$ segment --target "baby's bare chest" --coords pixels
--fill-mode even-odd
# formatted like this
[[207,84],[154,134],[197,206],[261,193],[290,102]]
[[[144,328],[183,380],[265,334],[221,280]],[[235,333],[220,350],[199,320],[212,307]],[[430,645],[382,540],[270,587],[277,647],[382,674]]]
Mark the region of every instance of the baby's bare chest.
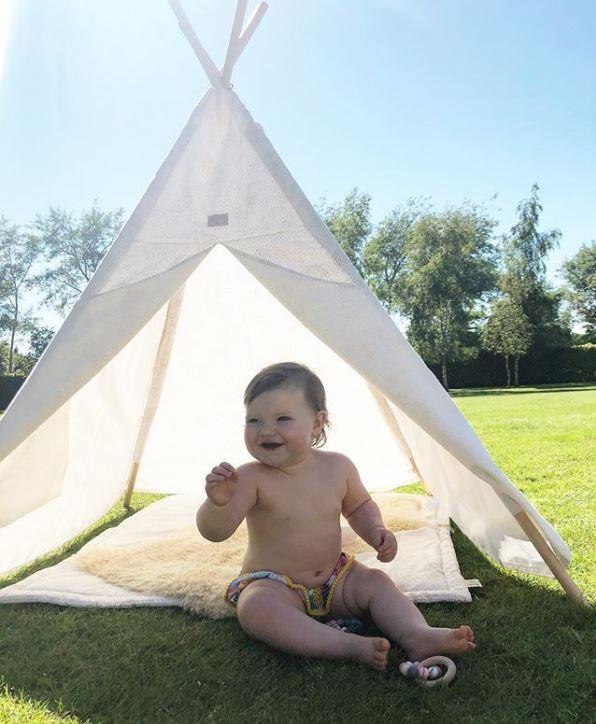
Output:
[[259,486],[258,503],[253,510],[255,519],[259,519],[270,525],[297,526],[319,524],[338,520],[341,513],[343,499],[345,491],[341,480],[332,479],[318,482],[299,483],[269,481]]

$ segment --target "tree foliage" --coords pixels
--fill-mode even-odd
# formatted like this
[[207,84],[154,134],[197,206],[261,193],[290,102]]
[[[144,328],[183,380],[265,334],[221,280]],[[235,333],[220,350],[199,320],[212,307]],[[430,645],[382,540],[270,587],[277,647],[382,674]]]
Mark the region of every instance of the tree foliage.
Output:
[[29,332],[28,341],[29,351],[23,353],[15,346],[11,353],[9,341],[4,340],[0,342],[0,374],[12,374],[20,376],[27,376],[31,371],[47,346],[53,335],[53,331],[50,327],[39,326],[33,321],[29,326]]
[[325,199],[321,200],[317,207],[319,213],[335,237],[350,260],[361,275],[363,274],[362,261],[362,251],[364,244],[372,229],[372,224],[370,218],[370,208],[371,198],[369,194],[359,192],[355,186],[348,194],[342,202],[336,204],[328,205]]
[[509,234],[505,239],[505,271],[503,281],[503,291],[513,294],[519,294],[529,287],[539,285],[544,282],[546,267],[546,258],[549,252],[558,246],[562,233],[556,229],[543,232],[538,231],[540,216],[543,209],[538,196],[539,187],[536,183],[532,186],[529,198],[521,200],[517,207],[517,221],[511,229]]
[[29,337],[29,347],[31,356],[32,356],[36,362],[45,350],[52,338],[54,333],[52,328],[45,326],[35,326],[32,330]]
[[574,257],[564,263],[562,269],[563,274],[567,283],[566,296],[578,321],[584,325],[587,338],[596,341],[596,240],[590,243],[582,245]]
[[76,300],[92,276],[108,248],[122,226],[123,209],[104,213],[95,203],[90,210],[82,212],[78,218],[74,218],[72,214],[58,207],[51,207],[45,215],[38,215],[33,225],[36,236],[43,249],[44,255],[49,267],[34,279],[44,296],[44,301],[62,313]]
[[524,355],[529,351],[532,341],[531,325],[519,302],[504,297],[495,301],[490,315],[481,333],[482,344],[484,348],[504,357],[508,388],[511,384],[509,361],[510,356],[518,357]]
[[362,251],[362,264],[364,275],[369,285],[388,312],[397,312],[400,308],[399,290],[400,277],[406,266],[408,244],[409,238],[416,221],[429,209],[428,202],[423,199],[409,199],[405,205],[397,207],[379,223],[374,232],[364,245]]
[[495,222],[483,208],[468,204],[458,208],[451,207],[442,212],[428,212],[420,216],[411,228],[406,246],[406,260],[394,291],[397,308],[409,319],[408,339],[427,362],[442,364],[444,386],[448,388],[447,363],[463,359],[475,353],[477,348],[473,340],[472,325],[479,300],[494,288],[496,273],[496,252],[492,238]]
[[499,285],[502,295],[506,295],[512,302],[520,306],[530,323],[532,331],[533,348],[555,347],[570,343],[570,329],[561,315],[561,294],[549,288],[545,278],[547,256],[558,244],[562,234],[559,230],[539,231],[540,215],[543,209],[538,196],[539,187],[535,183],[531,189],[530,197],[519,202],[517,209],[517,221],[503,240],[503,265],[499,280]]
[[466,204],[439,212],[432,211],[427,199],[411,199],[396,208],[380,222],[373,233],[370,218],[370,197],[353,189],[342,203],[333,205],[319,204],[319,212],[356,267],[389,313],[398,312],[409,320],[408,339],[428,363],[439,362],[443,367],[443,382],[447,387],[446,364],[474,354],[478,347],[473,328],[479,299],[495,286],[496,250],[492,239],[495,222],[482,207]]
[[22,231],[19,226],[10,224],[3,215],[0,219],[0,327],[9,333],[7,352],[7,372],[12,375],[15,371],[15,343],[18,335],[31,331],[35,322],[31,308],[25,305],[23,299],[24,292],[31,286],[31,270],[40,253],[40,246],[36,238]]

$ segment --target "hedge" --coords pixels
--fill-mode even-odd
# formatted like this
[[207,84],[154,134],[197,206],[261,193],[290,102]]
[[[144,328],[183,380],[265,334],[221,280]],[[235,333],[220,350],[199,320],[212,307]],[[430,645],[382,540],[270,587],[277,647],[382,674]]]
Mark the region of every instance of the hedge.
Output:
[[[561,383],[587,383],[596,382],[596,345],[587,345],[549,350],[521,357],[519,364],[519,385],[529,385]],[[506,385],[506,373],[503,358],[483,351],[474,359],[465,362],[449,363],[447,367],[449,388],[501,387]],[[5,410],[26,378],[21,376],[6,376],[0,376],[0,410]],[[441,367],[436,365],[428,365],[440,381],[441,379]],[[509,360],[511,372],[513,379],[513,361]]]
[[[539,353],[532,353],[519,359],[519,382],[520,386],[529,385],[566,383],[585,383],[596,382],[596,345],[585,345],[576,347],[545,350]],[[483,351],[474,359],[465,362],[449,363],[447,368],[449,388],[492,387],[506,385],[506,371],[503,357]],[[428,365],[440,381],[441,379],[441,365]],[[509,360],[511,375],[513,382],[513,359]]]
[[5,375],[0,375],[0,410],[5,410],[25,380],[25,376]]

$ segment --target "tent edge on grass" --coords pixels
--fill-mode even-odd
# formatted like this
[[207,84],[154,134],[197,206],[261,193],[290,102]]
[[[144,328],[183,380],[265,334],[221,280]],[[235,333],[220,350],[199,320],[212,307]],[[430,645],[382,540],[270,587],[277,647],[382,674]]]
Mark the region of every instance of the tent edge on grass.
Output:
[[[135,301],[144,295],[153,295],[151,304],[137,304],[137,318],[123,323],[117,334],[100,326],[90,328],[93,335],[111,339],[111,348],[102,359],[91,359],[75,379],[70,375],[44,410],[39,408],[39,396],[62,362],[58,351],[66,333],[60,330],[0,422],[0,449],[6,458],[63,405],[167,303],[163,320],[155,323],[151,349],[156,350],[146,382],[144,400],[136,414],[133,451],[117,490],[125,490],[124,503],[128,505],[154,416],[159,404],[187,279],[218,241],[190,250],[182,239],[180,257],[173,256],[152,276],[102,288],[100,283],[129,252],[129,268],[134,264],[134,235],[143,222],[143,210],[157,201],[173,167],[212,106],[221,107],[242,125],[245,137],[317,247],[317,255],[334,271],[332,280],[321,276],[316,263],[305,270],[275,264],[276,258],[265,260],[244,248],[239,238],[225,244],[238,261],[312,332],[364,378],[396,442],[427,489],[436,495],[458,525],[479,547],[507,567],[543,574],[553,573],[573,601],[586,602],[564,567],[571,557],[565,543],[497,467],[445,391],[404,338],[348,260],[277,155],[270,142],[229,87],[233,67],[268,6],[261,2],[245,29],[241,31],[247,2],[239,0],[224,66],[220,72],[199,42],[178,1],[169,0],[181,26],[212,85],[191,115],[190,120],[64,325],[66,329],[83,323],[90,304],[94,317],[114,314],[122,304],[134,315]],[[529,540],[540,557],[540,565],[516,563],[515,553],[505,560],[486,544],[486,535],[468,519],[479,512],[454,503],[445,488],[451,482],[428,472],[428,454],[424,456],[424,441],[435,447],[425,449],[443,456],[446,465],[461,475],[460,488],[485,485],[474,504],[499,506],[497,521],[507,519],[508,538],[518,547]],[[389,371],[379,343],[367,347],[366,339],[383,340],[395,353],[395,370]],[[351,316],[352,339],[337,331],[337,320],[357,308],[359,314]],[[301,302],[312,290],[320,303],[309,308]],[[0,495],[10,493],[9,487],[0,480]],[[83,359],[88,350],[83,343],[77,354]],[[436,403],[441,409],[441,416],[433,409]],[[415,440],[423,441],[415,452]],[[85,527],[80,520],[77,533]],[[48,502],[40,498],[37,507]]]

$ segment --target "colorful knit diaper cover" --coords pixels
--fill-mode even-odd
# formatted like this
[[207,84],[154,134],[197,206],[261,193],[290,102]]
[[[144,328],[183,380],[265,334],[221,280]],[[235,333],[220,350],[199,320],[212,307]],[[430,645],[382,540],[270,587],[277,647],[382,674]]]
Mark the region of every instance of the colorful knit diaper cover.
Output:
[[271,571],[255,571],[242,574],[228,585],[224,597],[227,603],[236,606],[241,592],[252,582],[261,579],[271,579],[284,584],[302,594],[307,615],[314,617],[320,617],[328,614],[335,588],[341,579],[354,563],[354,556],[349,556],[342,552],[329,578],[323,585],[313,588],[308,588],[301,584],[296,583],[287,576]]

